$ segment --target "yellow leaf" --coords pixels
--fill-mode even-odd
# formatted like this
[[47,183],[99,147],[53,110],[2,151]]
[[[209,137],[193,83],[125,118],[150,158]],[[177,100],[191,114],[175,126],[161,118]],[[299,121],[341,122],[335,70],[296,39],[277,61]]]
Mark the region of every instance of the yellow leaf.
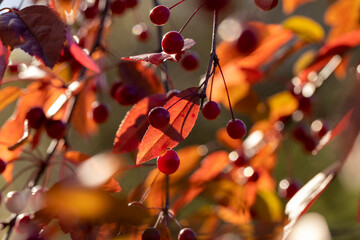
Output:
[[268,103],[270,110],[270,114],[269,116],[270,120],[277,120],[281,117],[284,116],[288,116],[292,114],[298,107],[298,103],[297,99],[289,92],[285,91],[276,94],[272,96],[268,99]]
[[299,74],[302,70],[306,69],[311,64],[314,59],[316,55],[316,51],[312,50],[308,50],[299,56],[299,57],[296,61],[293,67],[293,73],[295,76]]
[[273,222],[278,221],[282,221],[283,217],[283,206],[280,200],[274,192],[270,191],[258,191],[255,203],[252,207],[252,209],[254,212],[257,219],[265,221]]
[[285,20],[283,23],[284,28],[291,30],[295,33],[303,40],[307,42],[318,42],[323,40],[324,38],[324,31],[321,25],[315,21],[309,18],[301,16],[294,16]]
[[13,86],[9,86],[0,90],[0,111],[2,110],[8,105],[19,97],[22,91],[20,88]]

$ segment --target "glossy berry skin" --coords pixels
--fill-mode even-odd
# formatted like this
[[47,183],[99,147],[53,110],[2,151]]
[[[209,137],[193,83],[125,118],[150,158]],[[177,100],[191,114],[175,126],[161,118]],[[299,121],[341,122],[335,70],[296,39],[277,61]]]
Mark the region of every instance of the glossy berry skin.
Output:
[[181,51],[184,46],[184,39],[180,33],[175,31],[170,31],[163,36],[162,43],[162,48],[165,53],[171,54],[175,54],[181,52]]
[[92,116],[93,120],[97,123],[102,123],[106,121],[108,119],[110,111],[108,106],[106,104],[97,102],[94,102],[92,105]]
[[168,125],[170,120],[170,115],[167,109],[166,109],[162,107],[155,107],[149,112],[148,116],[148,120],[151,126],[152,126],[155,128],[160,129]]
[[185,228],[181,229],[181,230],[178,235],[178,240],[197,240],[197,238],[196,234],[192,229],[188,228]]
[[110,5],[110,9],[112,13],[112,14],[117,15],[121,15],[126,9],[126,5],[124,0],[117,0],[113,1]]
[[127,8],[133,8],[137,6],[138,4],[138,0],[125,0],[125,4]]
[[185,54],[181,60],[181,65],[184,69],[188,71],[192,71],[198,68],[199,66],[199,58],[197,54],[193,53],[188,53],[190,54]]
[[45,113],[44,112],[42,108],[38,107],[34,107],[29,110],[26,115],[26,119],[28,120],[28,125],[29,127],[34,129],[38,129],[45,123],[46,119]]
[[213,101],[209,101],[205,103],[202,109],[202,114],[205,118],[209,120],[213,120],[217,118],[219,115],[221,111],[220,105],[217,102]]
[[60,139],[64,137],[65,135],[66,127],[65,123],[60,120],[53,120],[51,119],[46,121],[45,126],[46,134],[47,132],[48,136],[54,139]]
[[152,23],[159,26],[164,25],[168,20],[170,16],[170,12],[169,8],[163,5],[159,5],[159,6],[154,7],[150,12],[149,16]]
[[230,0],[205,0],[204,3],[205,7],[209,10],[213,11],[214,10],[220,10],[227,6],[229,4]]
[[140,100],[137,89],[133,86],[129,85],[122,85],[116,90],[115,97],[116,101],[120,104],[125,106],[134,104],[138,101]]
[[10,191],[12,192],[8,192],[4,202],[5,207],[11,212],[19,214],[25,208],[28,198],[26,193],[25,192],[15,191]]
[[110,96],[114,99],[116,99],[116,94],[117,90],[124,84],[121,82],[115,82],[111,85],[110,92]]
[[156,228],[150,227],[146,229],[145,229],[143,233],[142,234],[142,240],[160,240],[160,233]]
[[278,0],[254,0],[255,4],[261,9],[264,11],[268,11],[274,8],[278,5]]
[[6,162],[2,159],[0,157],[0,174],[1,174],[5,171],[7,164],[7,162]]
[[255,50],[257,48],[259,41],[257,34],[252,28],[248,28],[244,30],[239,37],[236,43],[236,47],[239,52],[243,54],[249,54]]
[[84,15],[86,19],[94,19],[98,14],[99,13],[98,6],[93,6],[86,8],[84,11]]
[[240,139],[244,137],[246,133],[246,127],[244,123],[244,122],[239,119],[234,119],[236,120],[230,120],[227,125],[226,129],[229,136],[234,139]]
[[158,157],[157,162],[157,166],[160,172],[167,174],[172,174],[176,172],[180,164],[180,160],[177,154],[174,150],[167,150],[167,152],[163,155]]
[[167,91],[166,97],[166,101],[168,101],[173,97],[177,95],[180,91],[176,89],[174,89],[170,90],[168,93]]

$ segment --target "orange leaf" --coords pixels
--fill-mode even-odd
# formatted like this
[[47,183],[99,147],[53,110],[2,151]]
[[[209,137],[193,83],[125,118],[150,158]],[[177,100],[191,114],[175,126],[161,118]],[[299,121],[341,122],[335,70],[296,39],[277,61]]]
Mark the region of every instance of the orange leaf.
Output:
[[90,156],[86,154],[84,154],[78,151],[67,151],[64,156],[65,159],[68,160],[72,161],[74,163],[80,163],[90,158]]
[[234,139],[230,137],[225,128],[222,128],[218,130],[216,135],[219,142],[223,144],[224,145],[229,148],[234,149],[238,148],[242,144],[242,140],[238,139]]
[[313,0],[283,0],[283,12],[286,14],[291,14],[294,10],[300,6],[309,2],[315,1]]
[[121,187],[119,183],[113,178],[110,178],[109,181],[102,185],[101,188],[103,190],[109,192],[117,193],[121,191]]
[[0,89],[0,111],[1,111],[8,105],[19,97],[22,91],[21,89],[15,86],[9,86],[2,89]]
[[130,152],[138,149],[139,144],[145,133],[149,125],[147,118],[147,116],[150,110],[155,107],[164,105],[166,101],[166,95],[157,94],[145,98],[141,100],[130,109],[121,123],[117,131],[116,136],[114,141],[113,152],[116,153]]
[[50,6],[54,7],[60,14],[63,19],[71,25],[74,22],[78,12],[79,6],[81,2],[81,0],[51,0],[50,2]]
[[96,96],[95,92],[91,89],[91,84],[87,84],[85,88],[82,90],[78,96],[77,102],[73,113],[72,123],[77,131],[84,137],[88,137],[96,132],[98,128],[96,123],[90,115],[92,108],[91,106],[94,101],[96,101]]
[[136,162],[138,164],[145,162],[159,156],[169,148],[172,149],[185,139],[191,131],[196,121],[199,111],[199,100],[198,87],[185,89],[184,90],[169,100],[164,106],[164,108],[168,109],[170,116],[170,121],[168,125],[161,129],[157,129],[151,126],[150,125],[139,147],[139,151]]

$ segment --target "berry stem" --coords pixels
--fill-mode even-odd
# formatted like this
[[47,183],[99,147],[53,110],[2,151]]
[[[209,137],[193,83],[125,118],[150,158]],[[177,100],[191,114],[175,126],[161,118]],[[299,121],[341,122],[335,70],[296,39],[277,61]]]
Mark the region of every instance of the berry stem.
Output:
[[209,79],[212,73],[211,72],[216,54],[216,38],[218,26],[218,13],[215,9],[213,17],[213,23],[212,42],[210,54],[210,58],[206,75],[204,83],[204,87],[202,93],[200,108],[202,109],[203,103],[204,103],[204,99],[206,96],[206,91]]
[[185,1],[186,0],[182,0],[172,6],[170,7],[169,8],[170,11],[171,9]]
[[99,27],[97,32],[96,39],[91,50],[89,55],[90,55],[95,51],[97,47],[101,46],[101,41],[103,34],[105,20],[109,9],[109,4],[110,6],[109,0],[106,0],[105,4],[100,21]]
[[219,62],[218,58],[216,58],[216,61],[215,59],[217,66],[218,66],[222,77],[226,92],[229,106],[232,118],[232,120],[235,120],[234,114],[232,108],[229,94],[225,79],[224,75]]
[[179,33],[183,33],[182,32],[185,28],[187,25],[195,15],[200,9],[203,5],[202,3],[193,13],[185,23],[179,31]]
[[214,80],[215,74],[215,70],[217,69],[214,69],[214,72],[212,76],[211,83],[210,92],[209,101],[213,100],[212,99],[212,93]]
[[[171,87],[170,86],[169,80],[167,72],[168,72],[168,69],[167,62],[165,62],[161,65],[163,65],[161,73],[161,79],[166,92],[170,91]],[[158,52],[161,52],[162,50],[162,44],[163,30],[162,26],[157,26],[158,44]],[[158,0],[154,0],[154,5],[155,7],[159,5],[159,4]]]

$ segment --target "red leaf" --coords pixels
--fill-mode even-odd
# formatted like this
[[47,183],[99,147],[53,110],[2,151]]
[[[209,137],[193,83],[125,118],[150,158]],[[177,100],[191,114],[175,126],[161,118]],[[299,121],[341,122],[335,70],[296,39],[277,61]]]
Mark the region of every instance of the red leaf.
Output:
[[164,108],[168,109],[170,116],[170,120],[169,125],[160,130],[150,126],[145,134],[139,147],[139,151],[136,162],[138,164],[148,161],[162,154],[168,148],[172,149],[173,148],[186,138],[192,129],[196,121],[199,111],[199,102],[200,96],[198,93],[198,88],[196,87],[184,90],[172,98],[165,104]]
[[[143,61],[148,62],[154,64],[158,66],[164,62],[166,60],[175,61],[173,62],[178,62],[178,61],[175,56],[177,54],[168,54],[164,52],[160,52],[162,53],[150,53],[133,56],[122,58],[123,60],[134,61]],[[191,47],[195,45],[195,41],[192,39],[188,39],[188,37],[185,41],[184,46],[182,50],[183,51],[190,49],[191,49]]]
[[283,240],[287,238],[297,220],[301,217],[320,195],[328,186],[335,176],[339,170],[341,166],[338,162],[322,172],[321,172],[316,175],[308,182],[291,198],[287,204],[285,209],[285,213],[287,214],[289,219],[289,223],[284,227]]
[[85,53],[81,47],[79,47],[73,38],[67,30],[66,35],[66,37],[70,51],[73,57],[83,66],[97,73],[100,73],[100,70],[96,63],[93,60],[89,55]]
[[163,86],[159,78],[155,73],[153,68],[151,68],[140,62],[130,62],[122,61],[118,66],[119,75],[122,81],[126,85],[130,85],[136,88],[139,99],[141,99],[149,95],[160,93],[164,93]]
[[65,25],[54,10],[46,6],[37,5],[28,7],[27,7],[19,11],[1,14],[4,23],[2,24],[0,33],[3,43],[14,48],[18,47],[29,53],[30,55],[35,56],[43,61],[45,65],[52,68],[55,65],[59,58],[62,50],[65,39]]
[[130,152],[137,149],[149,125],[147,118],[147,115],[150,110],[155,107],[164,105],[166,101],[166,96],[161,94],[157,94],[145,98],[140,101],[130,109],[125,117],[121,123],[118,130],[114,141],[113,152],[116,153]]
[[318,152],[333,139],[336,137],[346,129],[349,125],[351,121],[352,116],[354,109],[350,109],[346,114],[335,127],[334,129],[330,131],[324,136],[323,136],[319,142],[319,143],[315,150],[314,154],[316,154]]
[[109,192],[117,193],[121,191],[121,187],[119,183],[113,178],[110,178],[109,181],[102,185],[101,188],[103,190]]

